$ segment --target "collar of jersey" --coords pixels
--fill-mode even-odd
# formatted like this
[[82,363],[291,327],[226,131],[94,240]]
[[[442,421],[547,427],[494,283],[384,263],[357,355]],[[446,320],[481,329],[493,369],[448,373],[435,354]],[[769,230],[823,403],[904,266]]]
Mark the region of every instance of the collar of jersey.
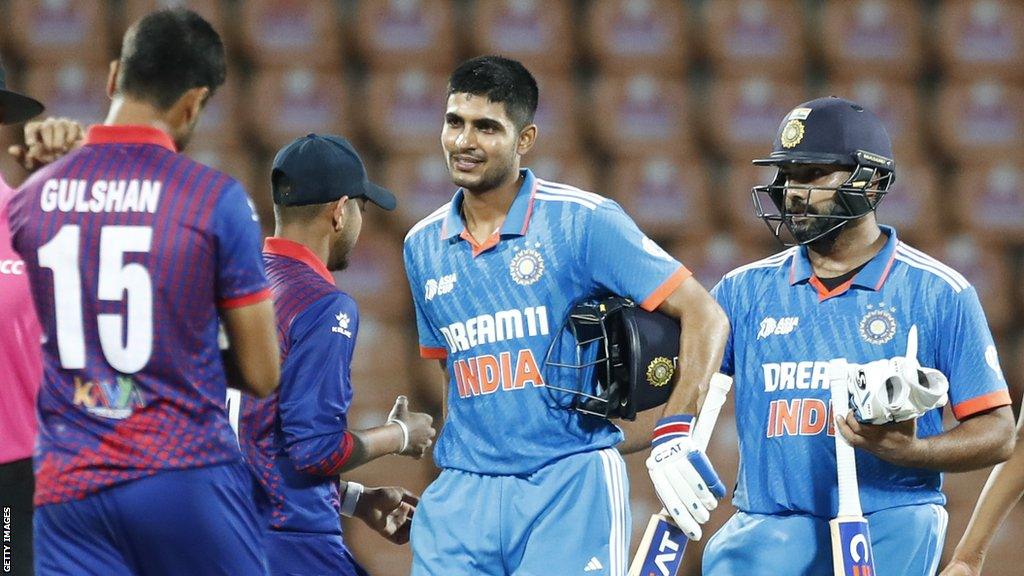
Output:
[[177,152],[176,146],[168,134],[155,127],[143,125],[91,125],[88,130],[83,145],[96,144],[151,144],[160,146],[173,152]]
[[304,263],[315,271],[319,275],[332,284],[336,283],[333,277],[322,261],[310,250],[303,244],[279,237],[267,237],[264,242],[263,253],[273,255],[286,257]]
[[[529,168],[520,169],[520,174],[524,179],[500,229],[500,237],[526,235],[532,211],[536,189],[536,181],[535,177]],[[456,239],[462,237],[465,228],[461,213],[464,191],[461,187],[455,194],[451,202],[450,209],[441,228],[441,238],[449,240]]]
[[[886,243],[880,252],[874,256],[862,270],[855,275],[849,284],[876,291],[881,288],[888,276],[895,258],[896,247],[899,242],[895,229],[888,226],[880,225],[883,234],[888,236]],[[812,266],[807,253],[808,247],[802,246],[796,253],[792,261],[790,269],[790,284],[794,285],[811,281],[814,275]],[[836,296],[846,291],[849,285],[844,285],[824,295],[828,297]]]

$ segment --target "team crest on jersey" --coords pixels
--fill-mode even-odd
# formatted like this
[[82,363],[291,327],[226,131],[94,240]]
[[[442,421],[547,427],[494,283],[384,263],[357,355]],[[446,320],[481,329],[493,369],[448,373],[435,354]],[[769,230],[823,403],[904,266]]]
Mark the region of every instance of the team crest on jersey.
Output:
[[647,368],[646,374],[648,382],[655,387],[660,387],[668,384],[671,380],[675,370],[674,364],[671,359],[664,357],[657,357],[650,362]]
[[884,302],[876,308],[873,304],[868,306],[869,311],[863,316],[859,324],[859,332],[862,339],[869,344],[880,345],[887,343],[894,337],[897,329],[897,324],[895,319],[891,312],[895,312],[895,308],[886,308]]
[[335,317],[339,325],[332,327],[332,332],[344,335],[345,336],[351,338],[352,334],[349,327],[351,321],[348,315],[343,312],[339,312]]
[[[535,283],[540,279],[544,272],[544,262],[543,258],[539,252],[532,248],[528,248],[519,250],[512,259],[510,265],[510,273],[513,280],[518,284],[524,286],[529,286]],[[538,249],[541,245],[538,243],[533,246]]]

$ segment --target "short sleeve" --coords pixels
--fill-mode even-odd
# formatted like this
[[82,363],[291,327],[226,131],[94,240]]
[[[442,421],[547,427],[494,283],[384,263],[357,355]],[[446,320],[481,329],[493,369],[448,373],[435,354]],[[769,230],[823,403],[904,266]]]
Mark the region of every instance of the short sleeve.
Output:
[[423,358],[441,360],[447,358],[447,349],[445,343],[426,315],[426,300],[429,289],[426,283],[422,283],[417,280],[417,273],[410,243],[407,241],[404,248],[404,259],[406,273],[414,303],[420,353]]
[[339,292],[322,298],[297,316],[292,322],[289,332],[290,347],[283,367],[279,392],[279,416],[287,453],[297,469],[304,472],[325,475],[334,475],[350,456],[352,445],[347,429],[347,413],[353,397],[350,370],[358,329],[358,311],[352,299]]
[[999,363],[998,354],[975,288],[969,287],[957,293],[950,292],[949,303],[938,308],[942,313],[937,325],[938,351],[936,368],[948,376],[950,384],[949,396],[953,412],[958,420],[962,420],[974,414],[1011,403],[1006,382]]
[[261,231],[255,211],[250,199],[240,184],[232,182],[220,196],[212,217],[212,229],[217,245],[217,305],[222,308],[234,308],[252,304],[270,297],[261,254]]
[[[732,284],[728,278],[724,278],[709,292],[725,312],[731,326],[735,326],[735,319],[733,313]],[[735,371],[734,348],[734,337],[735,331],[730,329],[725,348],[720,372],[728,376],[733,376]]]
[[684,281],[692,275],[687,269],[642,232],[631,218],[614,201],[604,201],[594,210],[588,228],[582,258],[583,270],[591,274],[592,288],[594,292],[608,292],[633,299],[648,311],[654,310]]

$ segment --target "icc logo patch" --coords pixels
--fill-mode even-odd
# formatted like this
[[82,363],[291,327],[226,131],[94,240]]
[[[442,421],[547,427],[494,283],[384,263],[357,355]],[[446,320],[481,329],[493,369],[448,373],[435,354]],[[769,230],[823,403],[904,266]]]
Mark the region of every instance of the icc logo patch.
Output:
[[[522,286],[529,286],[535,283],[540,279],[544,272],[544,262],[543,258],[539,252],[531,248],[519,250],[510,262],[510,274],[513,280],[518,284]],[[538,249],[541,245],[538,243],[533,246]]]
[[868,305],[868,311],[861,319],[859,325],[859,334],[863,341],[875,345],[881,345],[889,342],[895,335],[897,328],[897,323],[891,312],[896,312],[895,308],[886,308],[884,303],[880,303],[877,308],[873,305]]

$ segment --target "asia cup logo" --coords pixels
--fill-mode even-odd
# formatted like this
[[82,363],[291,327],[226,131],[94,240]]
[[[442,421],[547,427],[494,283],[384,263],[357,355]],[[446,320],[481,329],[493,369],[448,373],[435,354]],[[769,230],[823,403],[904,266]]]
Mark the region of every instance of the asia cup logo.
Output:
[[[510,274],[513,280],[518,284],[522,286],[528,286],[537,282],[543,274],[544,270],[544,262],[543,258],[539,252],[530,248],[519,250],[510,262]],[[535,247],[539,248],[541,244],[537,243]]]
[[897,322],[891,313],[896,311],[895,307],[886,308],[884,303],[880,303],[876,309],[874,305],[868,305],[868,311],[862,318],[859,324],[859,333],[863,341],[876,345],[882,345],[893,339],[897,329]]

